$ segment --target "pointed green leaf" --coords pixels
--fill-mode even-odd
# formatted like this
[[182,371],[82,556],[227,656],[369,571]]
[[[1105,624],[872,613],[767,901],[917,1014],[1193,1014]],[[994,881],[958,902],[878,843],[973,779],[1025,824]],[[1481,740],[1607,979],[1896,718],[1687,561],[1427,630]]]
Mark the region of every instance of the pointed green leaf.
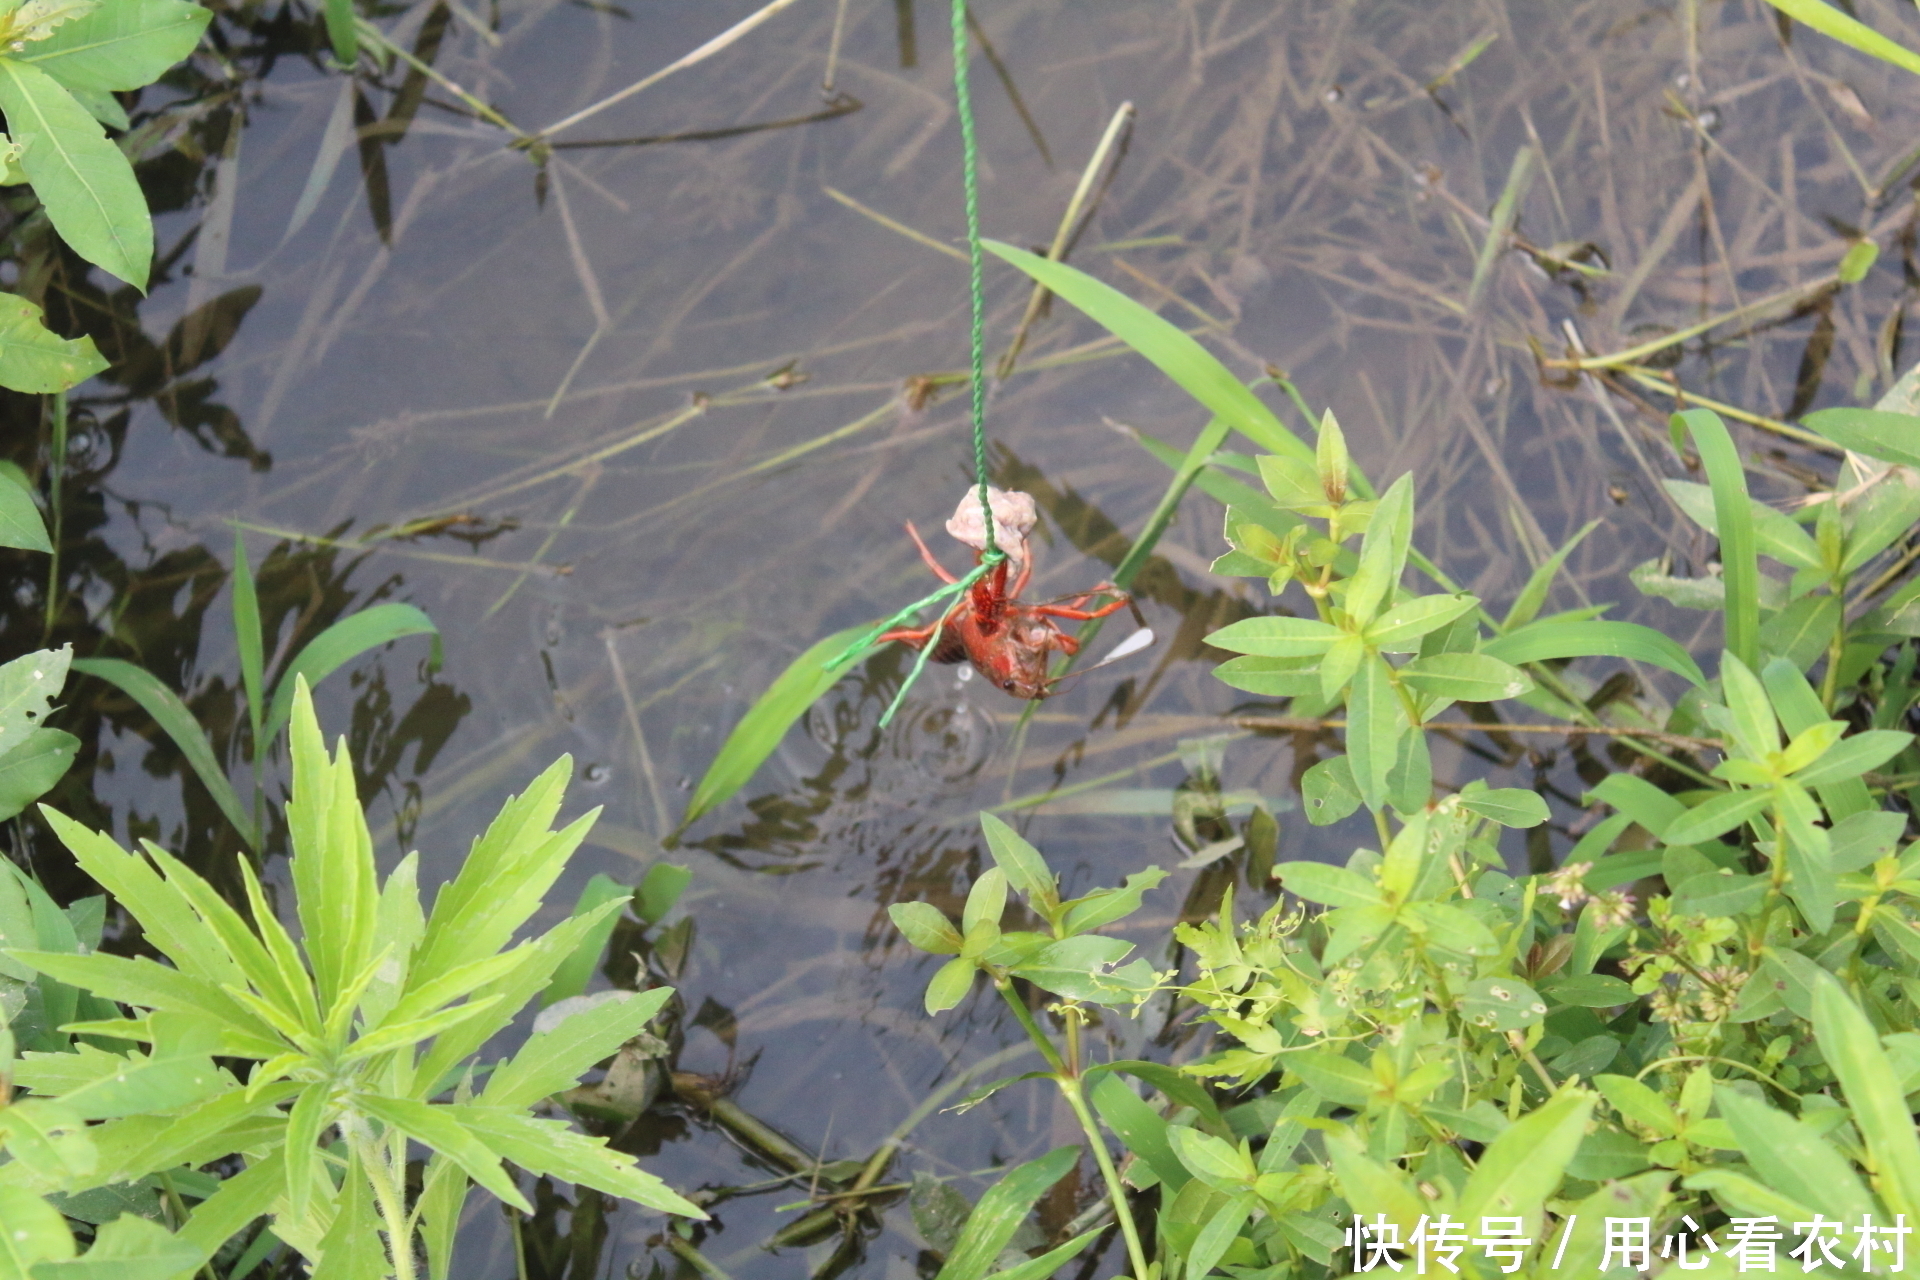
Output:
[[924,1004],[928,1014],[933,1015],[956,1006],[965,998],[971,987],[976,966],[972,960],[956,957],[942,965],[930,980],[924,996]]
[[1765,810],[1771,801],[1771,792],[1763,790],[1733,792],[1716,795],[1672,820],[1659,836],[1666,845],[1690,845],[1714,838],[1736,828]]
[[1832,408],[1809,414],[1802,419],[1803,424],[1845,448],[1885,461],[1920,467],[1920,417],[1907,414],[1856,408]]
[[1315,862],[1296,861],[1277,864],[1273,876],[1286,891],[1304,899],[1332,907],[1380,905],[1385,900],[1378,885],[1368,878],[1348,868]]
[[937,908],[926,902],[892,903],[888,908],[889,917],[911,945],[933,954],[958,955],[962,946],[962,935]]
[[790,727],[848,671],[878,651],[873,648],[847,655],[844,660],[826,666],[872,629],[869,625],[836,632],[815,643],[791,663],[748,710],[728,736],[694,790],[681,824],[682,830],[739,791],[778,746]]
[[1381,496],[1364,535],[1358,569],[1348,583],[1344,608],[1360,624],[1371,624],[1384,602],[1390,601],[1397,586],[1409,552],[1414,506],[1413,481],[1410,473],[1398,478]]
[[1920,1210],[1920,1141],[1905,1103],[1902,1086],[1869,1020],[1837,980],[1823,970],[1816,978],[1812,1002],[1812,1019],[1820,1050],[1840,1082],[1847,1103],[1868,1148],[1869,1166],[1888,1211],[1912,1215]]
[[1730,650],[1723,656],[1722,679],[1736,743],[1741,753],[1756,761],[1764,761],[1770,753],[1780,750],[1780,735],[1771,704],[1759,680],[1741,658]]
[[1316,763],[1303,774],[1300,783],[1305,813],[1312,825],[1330,825],[1349,816],[1360,807],[1361,798],[1354,780],[1349,757],[1342,755]]
[[1537,621],[1484,643],[1481,652],[1518,666],[1534,662],[1594,656],[1610,656],[1648,663],[1679,674],[1701,688],[1707,683],[1697,664],[1678,643],[1661,633],[1638,624],[1600,620],[1574,622]]
[[1075,1166],[1082,1151],[1078,1146],[1066,1146],[1010,1170],[981,1196],[935,1280],[981,1280],[1041,1196]]
[[45,524],[24,477],[0,470],[0,546],[49,553],[52,549]]
[[1862,1215],[1875,1212],[1873,1201],[1851,1164],[1828,1141],[1806,1125],[1762,1102],[1723,1085],[1715,1091],[1720,1115],[1727,1121],[1749,1162],[1765,1182],[1787,1196],[1837,1220],[1858,1222]]
[[1388,775],[1396,759],[1400,737],[1410,729],[1392,683],[1386,662],[1373,656],[1360,665],[1348,697],[1347,746],[1356,788],[1369,809],[1378,810],[1384,802]]
[[177,694],[140,666],[118,659],[85,658],[73,660],[71,669],[104,680],[132,698],[172,740],[221,811],[250,847],[258,848],[258,834],[247,811],[226,776],[198,722]]
[[1266,657],[1303,657],[1323,654],[1344,634],[1338,628],[1315,619],[1278,617],[1256,617],[1242,620],[1207,634],[1206,642],[1214,648]]
[[52,788],[69,769],[81,744],[74,736],[58,729],[43,728],[37,730],[0,756],[0,820],[11,819]]
[[1042,911],[1057,902],[1057,881],[1040,852],[1000,818],[983,811],[979,818],[992,856],[1014,889],[1026,896],[1036,909]]
[[1461,1217],[1475,1223],[1484,1215],[1533,1217],[1559,1186],[1562,1177],[1582,1141],[1595,1098],[1585,1090],[1567,1090],[1517,1121],[1486,1147],[1460,1195]]
[[126,156],[106,138],[101,127],[59,82],[27,63],[0,58],[0,105],[12,138],[22,149],[19,162],[58,233],[82,257],[143,291],[146,285],[153,249],[152,223],[146,203]]
[[983,247],[1016,267],[1109,330],[1153,364],[1211,412],[1269,452],[1315,464],[1314,451],[1284,427],[1256,396],[1193,338],[1120,292],[1072,267],[993,240],[985,240]]
[[1502,632],[1509,631],[1533,621],[1544,604],[1553,581],[1567,557],[1601,522],[1595,519],[1587,524],[1533,571],[1501,625]]
[[1469,595],[1452,596],[1435,595],[1415,598],[1396,605],[1369,625],[1365,634],[1368,643],[1381,651],[1395,653],[1417,653],[1419,639],[1469,613],[1480,604],[1478,599]]
[[407,636],[426,635],[433,637],[430,665],[438,667],[440,659],[440,639],[436,626],[424,612],[409,604],[390,602],[372,606],[339,620],[318,635],[297,654],[279,679],[263,731],[268,744],[275,740],[291,715],[296,681],[303,676],[310,687],[316,685],[337,669],[360,655]]
[[534,1034],[513,1057],[493,1073],[480,1100],[483,1105],[510,1108],[525,1108],[578,1083],[581,1075],[640,1033],[673,994],[674,988],[662,987],[639,993],[619,993],[619,998],[604,1000],[561,1021],[554,1029]]
[[36,43],[16,56],[74,90],[132,91],[157,81],[166,70],[191,55],[212,15],[208,8],[180,0],[108,0],[89,13],[58,28],[49,39]]
[[434,1108],[445,1112],[502,1157],[530,1173],[555,1177],[632,1200],[651,1208],[699,1220],[707,1216],[700,1209],[670,1190],[660,1179],[637,1167],[631,1155],[609,1149],[605,1139],[588,1137],[573,1131],[563,1122],[536,1119],[508,1109],[461,1105]]
[[1913,742],[1913,734],[1888,730],[1866,730],[1847,737],[1832,746],[1811,765],[1795,774],[1795,781],[1811,786],[1837,783],[1849,778],[1857,778],[1892,759]]
[[1418,692],[1442,699],[1469,702],[1488,702],[1520,697],[1534,688],[1532,680],[1517,667],[1483,653],[1441,653],[1415,658],[1398,670],[1401,681]]

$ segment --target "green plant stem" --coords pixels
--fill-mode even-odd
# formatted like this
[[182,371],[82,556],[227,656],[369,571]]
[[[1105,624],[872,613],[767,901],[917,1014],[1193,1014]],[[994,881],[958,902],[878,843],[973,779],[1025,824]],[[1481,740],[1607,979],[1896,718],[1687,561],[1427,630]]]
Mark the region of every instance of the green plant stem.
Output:
[[379,1144],[366,1135],[363,1128],[365,1121],[359,1120],[352,1142],[358,1152],[363,1173],[367,1177],[386,1228],[389,1249],[395,1280],[416,1280],[410,1221],[400,1194]]
[[1105,1140],[1085,1100],[1079,1079],[1062,1075],[1058,1081],[1062,1092],[1080,1122],[1106,1185],[1128,1252],[1135,1280],[1144,1280],[1148,1275],[1148,1265],[1135,1223],[1126,1202],[1126,1190],[1108,1153]]
[[1014,991],[1011,977],[1002,975],[993,978],[996,987],[1052,1070],[1064,1079],[1071,1076],[1066,1064],[1053,1044],[1037,1024],[1030,1011]]
[[66,468],[68,441],[68,418],[66,392],[57,392],[52,397],[52,432],[49,486],[49,500],[51,519],[51,551],[43,630],[43,643],[50,643],[59,604],[64,515],[63,492],[63,479]]

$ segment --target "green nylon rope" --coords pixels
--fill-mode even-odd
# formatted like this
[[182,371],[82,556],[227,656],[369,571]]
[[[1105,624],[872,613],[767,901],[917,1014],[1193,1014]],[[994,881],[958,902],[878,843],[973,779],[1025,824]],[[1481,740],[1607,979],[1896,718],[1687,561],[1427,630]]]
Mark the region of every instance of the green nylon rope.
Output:
[[[976,140],[968,78],[967,0],[951,0],[955,100],[961,135],[965,217],[969,256],[970,334],[970,410],[975,471],[986,542],[979,563],[969,574],[899,611],[863,634],[861,638],[826,665],[828,670],[852,661],[883,633],[916,618],[923,609],[963,593],[1008,556],[997,544],[996,523],[990,506],[985,425],[984,318],[983,256],[979,220]],[[941,640],[945,620],[943,616],[880,720],[879,727],[886,728]]]

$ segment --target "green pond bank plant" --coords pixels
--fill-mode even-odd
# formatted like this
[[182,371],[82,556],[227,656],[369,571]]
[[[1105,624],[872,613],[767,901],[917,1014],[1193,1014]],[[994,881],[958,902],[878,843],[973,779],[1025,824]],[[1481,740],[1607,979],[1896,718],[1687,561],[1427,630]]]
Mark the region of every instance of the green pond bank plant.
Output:
[[[277,1242],[296,1250],[320,1276],[409,1279],[446,1276],[459,1217],[474,1184],[519,1210],[532,1211],[508,1165],[693,1218],[706,1216],[621,1152],[533,1111],[637,1035],[673,993],[667,988],[580,1001],[502,1061],[480,1065],[473,1056],[528,1008],[623,899],[614,899],[514,944],[597,815],[552,829],[572,763],[563,757],[503,808],[454,877],[423,907],[413,854],[380,879],[344,741],[328,754],[303,679],[296,678],[290,713],[294,788],[286,812],[297,941],[244,858],[245,910],[232,906],[195,872],[149,841],[138,855],[50,810],[45,815],[83,868],[135,922],[165,963],[98,952],[103,898],[60,909],[10,864],[0,879],[0,980],[12,994],[10,1028],[0,1032],[0,1197],[0,1276],[80,1274],[68,1218],[102,1223],[92,1248],[155,1280],[196,1270],[259,1221],[247,1254],[224,1257],[223,1273],[245,1276]],[[139,1212],[157,1200],[174,1223],[171,1233]]]
[[[1920,597],[1907,548],[1920,514],[1920,370],[1907,374],[1873,410],[1826,410],[1804,420],[1844,457],[1831,488],[1791,517],[1751,498],[1735,441],[1715,414],[1689,409],[1672,419],[1676,451],[1692,446],[1708,483],[1669,482],[1676,504],[1718,541],[1718,573],[1686,580],[1653,563],[1633,575],[1644,592],[1721,614],[1725,644],[1711,677],[1671,638],[1592,608],[1542,613],[1570,541],[1502,611],[1463,591],[1415,548],[1413,478],[1375,490],[1354,464],[1331,414],[1302,442],[1193,340],[1106,286],[1060,264],[997,245],[993,250],[1098,320],[1264,451],[1250,458],[1207,445],[1197,483],[1227,504],[1221,573],[1263,579],[1287,608],[1214,631],[1221,680],[1260,699],[1285,700],[1288,725],[1321,719],[1343,728],[1344,749],[1302,776],[1305,815],[1323,825],[1366,810],[1377,838],[1339,864],[1281,862],[1275,903],[1243,919],[1230,889],[1213,919],[1175,927],[1177,966],[1156,974],[1126,943],[1088,930],[1123,920],[1158,873],[1066,905],[1040,853],[998,819],[983,817],[993,866],[976,881],[957,925],[922,903],[892,908],[908,941],[948,959],[927,988],[929,1012],[954,1006],[981,972],[1014,1010],[1082,1121],[1135,1277],[1314,1277],[1397,1269],[1430,1274],[1732,1274],[1779,1268],[1898,1273],[1920,1214],[1920,927],[1920,841],[1909,841],[1908,809],[1920,762],[1911,733]],[[1436,786],[1428,736],[1461,702],[1478,705],[1467,726],[1547,719],[1612,741],[1575,844],[1558,863],[1512,875],[1497,836],[1550,818],[1540,795],[1466,776]],[[1085,1025],[1154,1000],[1212,1026],[1210,1051],[1180,1065],[1087,1061]],[[1603,698],[1594,670],[1565,660],[1612,657],[1672,672],[1681,697]],[[1001,931],[1010,885],[1049,931]]]

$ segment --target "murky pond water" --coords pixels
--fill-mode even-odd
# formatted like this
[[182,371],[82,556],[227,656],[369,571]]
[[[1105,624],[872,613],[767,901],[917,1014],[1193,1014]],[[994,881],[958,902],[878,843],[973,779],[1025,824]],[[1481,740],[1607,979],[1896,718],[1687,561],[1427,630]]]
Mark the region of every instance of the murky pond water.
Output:
[[[76,460],[89,501],[70,521],[68,633],[84,648],[138,657],[225,724],[238,680],[223,582],[236,526],[261,577],[271,623],[297,628],[378,596],[422,606],[445,633],[445,667],[429,675],[422,642],[404,640],[321,689],[322,723],[352,733],[388,862],[415,845],[443,877],[505,794],[563,751],[578,765],[571,805],[605,808],[551,915],[597,870],[629,883],[663,857],[691,867],[683,1069],[730,1077],[733,1101],[828,1160],[865,1158],[931,1094],[1017,1042],[1018,1027],[983,1000],[931,1021],[919,1011],[928,965],[893,936],[884,906],[920,897],[954,910],[982,856],[975,812],[1016,801],[1023,827],[1078,888],[1181,860],[1168,793],[1191,775],[1181,742],[1229,732],[1240,697],[1212,678],[1204,632],[1268,604],[1257,583],[1213,577],[1221,509],[1193,493],[1138,584],[1157,650],[1080,682],[1016,732],[1019,703],[937,667],[887,731],[874,726],[904,667],[884,656],[823,701],[742,794],[662,851],[698,777],[745,706],[807,644],[921,595],[932,582],[900,526],[939,527],[970,474],[963,397],[936,378],[964,365],[966,289],[944,4],[849,2],[831,92],[823,94],[837,5],[800,0],[720,54],[563,131],[545,173],[433,83],[404,130],[402,74],[353,86],[266,19],[220,18],[236,86],[216,92],[198,68],[203,108],[173,154],[145,165],[169,270],[135,311],[66,283],[70,316],[145,372],[76,392]],[[1912,353],[1901,324],[1919,276],[1905,156],[1920,117],[1916,86],[1743,3],[1275,3],[1244,0],[990,0],[975,11],[999,65],[975,58],[987,234],[1025,245],[1050,241],[1089,154],[1124,102],[1137,111],[1129,142],[1071,260],[1195,331],[1241,375],[1285,370],[1313,406],[1332,404],[1372,476],[1417,475],[1422,546],[1467,586],[1504,608],[1533,566],[1592,519],[1557,606],[1604,600],[1701,648],[1700,617],[1640,598],[1625,573],[1662,552],[1697,568],[1709,552],[1657,485],[1686,471],[1663,431],[1673,386],[1774,419],[1873,394]],[[1169,476],[1136,437],[1188,445],[1202,412],[1082,318],[1055,305],[991,399],[996,478],[1041,500],[1040,597],[1092,586],[1117,562]],[[406,47],[439,27],[436,68],[526,130],[560,121],[676,59],[761,6],[746,0],[503,3],[438,9],[427,0],[379,20]],[[127,705],[80,685],[102,822],[213,858],[232,844],[175,752]],[[802,1179],[724,1201],[699,1247],[731,1276],[912,1274],[925,1260],[903,1201],[817,1243],[762,1250],[808,1191]],[[888,1179],[969,1173],[1073,1139],[1073,1124],[1033,1087],[913,1127]],[[681,1271],[652,1214],[576,1212],[554,1200],[522,1241],[529,1275]],[[779,1174],[697,1118],[662,1116],[623,1138],[678,1188],[771,1183]],[[1619,347],[1771,299],[1692,343],[1672,372],[1600,384],[1558,381],[1536,359]],[[1286,806],[1321,737],[1305,733],[1233,743],[1219,785]],[[1547,736],[1511,757],[1514,781],[1556,794],[1563,824],[1577,817],[1578,757]],[[1806,457],[1792,441],[1742,427],[1760,492],[1794,492]],[[1143,941],[1227,882],[1222,868],[1179,870],[1152,898]],[[475,1275],[515,1274],[512,1226],[487,1204],[462,1237]],[[989,271],[991,354],[1005,350],[1029,295],[1011,269]],[[1115,1049],[1192,1056],[1200,1042],[1151,1018],[1106,1028]],[[1281,857],[1342,857],[1366,832],[1311,827],[1283,815]],[[1524,153],[1512,250],[1484,254],[1492,212]],[[1820,291],[1856,233],[1885,250],[1861,284]],[[1865,0],[1863,18],[1913,28],[1912,12]],[[1464,750],[1499,751],[1481,738],[1436,749],[1441,779]],[[1062,1194],[1045,1209],[1055,1227],[1085,1206]]]

